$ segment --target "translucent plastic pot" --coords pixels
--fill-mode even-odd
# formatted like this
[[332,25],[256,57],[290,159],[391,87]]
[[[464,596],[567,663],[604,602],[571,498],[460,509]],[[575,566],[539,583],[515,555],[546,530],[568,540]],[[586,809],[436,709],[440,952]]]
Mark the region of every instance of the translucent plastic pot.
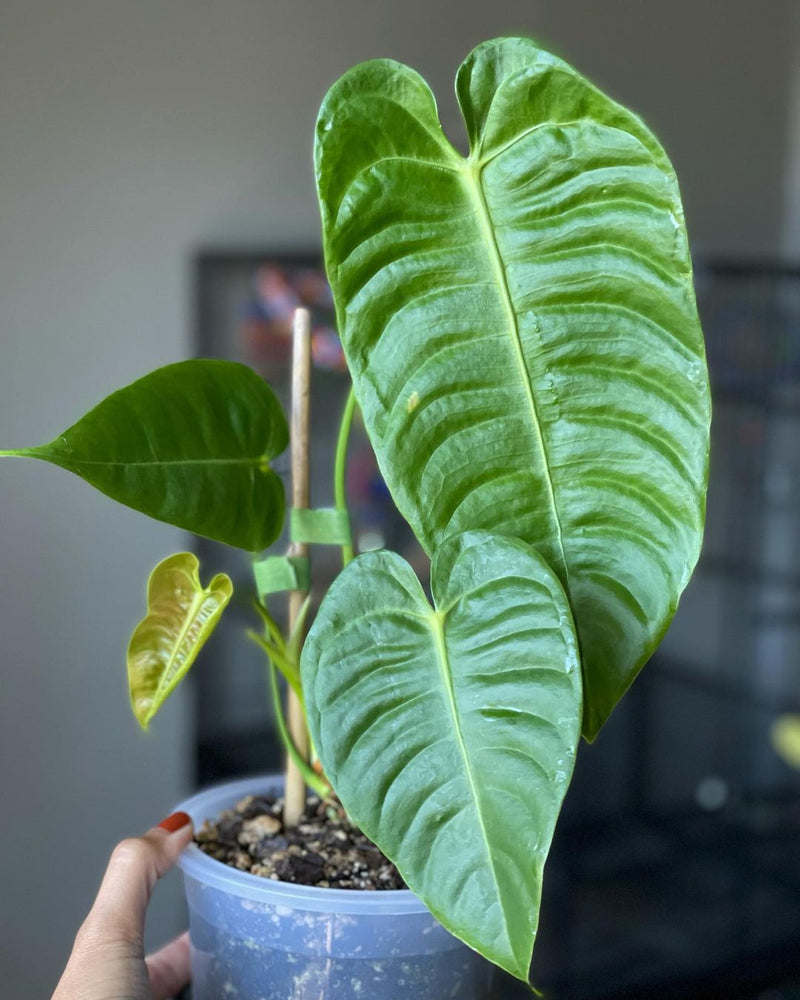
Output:
[[[207,856],[192,844],[180,858],[188,902],[192,948],[193,1000],[422,1000],[485,1000],[491,993],[492,967],[441,927],[418,898],[408,890],[363,891],[308,887],[261,878],[232,868]],[[245,796],[275,793],[281,786],[281,778],[272,776],[229,783],[198,794],[176,807],[190,814],[196,826],[228,809]]]

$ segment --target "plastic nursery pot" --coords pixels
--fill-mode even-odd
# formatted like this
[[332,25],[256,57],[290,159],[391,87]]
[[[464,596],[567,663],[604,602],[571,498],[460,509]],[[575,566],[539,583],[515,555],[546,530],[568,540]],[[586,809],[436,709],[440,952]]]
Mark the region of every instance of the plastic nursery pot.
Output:
[[[192,1000],[398,1000],[408,998],[415,1000],[485,1000],[491,994],[493,967],[442,928],[414,893],[406,890],[364,891],[309,887],[262,878],[230,867],[210,857],[192,843],[178,861],[184,877],[189,912],[192,953]],[[190,814],[196,827],[246,796],[274,793],[282,788],[282,777],[270,776],[228,783],[198,794],[176,807]]]

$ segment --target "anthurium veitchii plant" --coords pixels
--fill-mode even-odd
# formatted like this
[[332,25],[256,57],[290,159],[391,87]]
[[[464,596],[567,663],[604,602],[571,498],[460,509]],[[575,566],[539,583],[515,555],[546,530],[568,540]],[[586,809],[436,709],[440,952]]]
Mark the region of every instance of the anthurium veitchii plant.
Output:
[[[326,266],[353,390],[338,439],[335,512],[291,510],[294,542],[333,541],[343,546],[344,568],[325,596],[305,638],[303,613],[286,636],[263,604],[261,644],[305,711],[313,761],[279,722],[292,759],[313,788],[337,796],[352,819],[389,857],[443,925],[497,965],[526,981],[537,929],[543,868],[582,734],[591,742],[663,636],[699,555],[704,518],[710,411],[707,373],[678,184],[668,158],[648,128],[562,61],[525,38],[503,38],[479,45],[458,70],[456,89],[470,142],[465,156],[444,135],[430,89],[413,69],[386,59],[358,65],[332,86],[318,116],[315,157]],[[277,540],[285,521],[284,487],[270,463],[288,444],[288,423],[272,390],[248,368],[231,362],[197,360],[161,368],[109,397],[50,445],[2,453],[47,460],[76,473],[114,499],[162,520],[257,554]],[[145,727],[189,667],[233,592],[230,580],[220,574],[204,589],[194,556],[180,553],[157,567],[149,585],[148,614],[130,642],[129,671],[134,712]],[[396,504],[430,557],[430,599],[412,567],[390,550],[351,556],[344,482],[347,437],[355,406],[360,409],[384,479]],[[255,579],[299,592],[309,588],[308,561],[295,555],[258,557]]]

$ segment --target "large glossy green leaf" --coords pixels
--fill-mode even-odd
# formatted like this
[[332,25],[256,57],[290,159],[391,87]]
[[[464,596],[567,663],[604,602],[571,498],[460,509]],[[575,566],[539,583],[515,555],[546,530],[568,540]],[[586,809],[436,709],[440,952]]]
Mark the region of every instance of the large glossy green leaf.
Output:
[[216,625],[233,592],[232,582],[226,574],[217,574],[205,589],[200,582],[198,558],[191,553],[178,553],[160,562],[151,573],[148,585],[148,609],[146,617],[137,626],[130,640],[127,657],[129,687],[133,712],[143,729],[147,729],[152,719],[189,669]]
[[407,882],[448,929],[515,976],[527,978],[537,925],[542,871],[580,737],[581,687],[577,643],[566,597],[557,578],[536,551],[520,541],[477,531],[449,538],[435,554],[432,566],[433,610],[409,564],[392,552],[371,552],[359,557],[344,570],[325,597],[303,650],[301,669],[311,731],[325,771],[354,821],[394,860]]
[[553,565],[569,595],[581,640],[586,697],[584,731],[591,739],[664,633],[699,553],[704,513],[710,407],[702,336],[696,312],[684,219],[676,179],[665,153],[641,120],[606,97],[564,62],[525,39],[503,39],[479,45],[460,68],[456,85],[472,148],[463,158],[443,136],[433,96],[424,81],[408,67],[385,60],[363,64],[346,74],[329,92],[320,111],[315,155],[327,260],[344,346],[377,460],[399,507],[429,552],[453,532],[480,527],[526,539]]
[[252,552],[266,547],[279,536],[284,519],[285,499],[283,484],[269,464],[288,444],[288,427],[281,405],[268,385],[247,366],[227,361],[191,360],[160,368],[106,398],[49,445],[3,453],[44,460],[73,472],[113,499],[162,521]]

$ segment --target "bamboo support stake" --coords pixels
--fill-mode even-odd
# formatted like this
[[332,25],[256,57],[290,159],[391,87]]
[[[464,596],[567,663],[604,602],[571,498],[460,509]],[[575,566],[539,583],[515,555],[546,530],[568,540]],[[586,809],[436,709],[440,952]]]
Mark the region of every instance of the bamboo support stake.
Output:
[[[307,309],[297,309],[294,313],[291,415],[291,448],[292,506],[298,510],[309,507],[310,390],[310,315]],[[290,757],[287,762],[285,791],[284,822],[287,827],[297,826],[305,806],[306,790],[304,780],[294,761]],[[306,760],[309,756],[309,740],[303,708],[296,694],[290,687],[288,691],[287,717],[289,733],[299,752]],[[293,629],[306,595],[303,591],[291,591],[289,598],[289,631]],[[308,557],[308,544],[293,542],[288,553],[293,556]]]

